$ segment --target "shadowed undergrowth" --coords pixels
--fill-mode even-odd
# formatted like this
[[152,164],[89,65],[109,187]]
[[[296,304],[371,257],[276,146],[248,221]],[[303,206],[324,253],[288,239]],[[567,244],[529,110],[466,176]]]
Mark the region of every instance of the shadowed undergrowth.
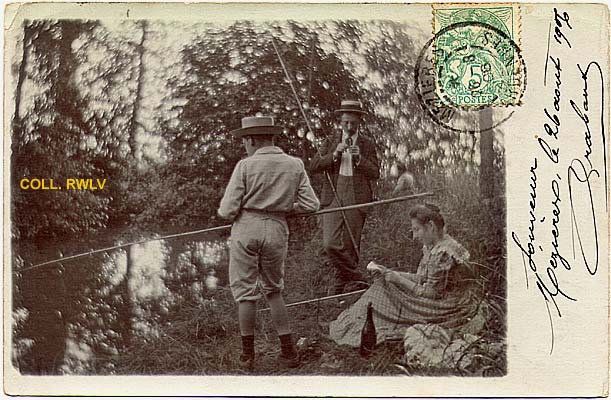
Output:
[[[469,365],[455,368],[426,366],[402,361],[403,347],[401,342],[389,343],[379,346],[370,358],[361,358],[356,350],[337,345],[328,338],[328,324],[346,307],[359,297],[353,296],[342,302],[332,300],[289,308],[295,341],[301,340],[300,352],[302,364],[298,369],[279,370],[275,360],[279,352],[279,344],[268,311],[258,311],[256,340],[257,364],[252,374],[339,375],[484,375],[501,376],[506,372],[505,349],[505,241],[504,198],[498,198],[483,205],[478,199],[476,178],[465,176],[450,180],[430,178],[420,184],[421,191],[444,186],[444,191],[427,200],[438,205],[446,217],[447,231],[468,249],[489,306],[485,328],[476,341],[463,351],[471,361]],[[243,374],[236,362],[240,352],[240,340],[237,322],[237,308],[231,297],[225,271],[219,271],[220,285],[218,290],[205,292],[203,300],[179,304],[170,321],[159,327],[160,335],[153,339],[137,341],[121,353],[115,365],[119,374],[178,374],[182,375],[219,374]],[[370,210],[362,241],[361,268],[373,259],[392,268],[414,272],[421,256],[421,247],[411,239],[410,224],[406,211],[416,202],[410,201]],[[332,285],[332,271],[325,270],[320,260],[320,231],[315,221],[310,219],[293,228],[286,268],[285,298],[287,303],[326,296]],[[259,310],[267,307],[264,301],[260,301]]]

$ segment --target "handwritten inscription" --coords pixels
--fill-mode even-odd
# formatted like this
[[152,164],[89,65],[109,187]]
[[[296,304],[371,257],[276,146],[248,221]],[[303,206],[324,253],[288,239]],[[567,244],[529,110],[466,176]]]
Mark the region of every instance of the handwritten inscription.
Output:
[[[562,71],[559,58],[555,58],[550,56],[549,59],[554,66],[555,72],[555,84],[553,104],[555,112],[560,112],[561,94],[561,73]],[[550,114],[547,108],[544,108],[544,112],[547,118],[547,122],[544,125],[544,130],[549,137],[557,140],[560,126],[560,119],[556,113]],[[559,149],[555,146],[549,146],[547,139],[549,138],[539,137],[538,140],[540,146],[552,162],[558,163],[559,153]]]
[[[540,154],[534,157],[529,169],[528,190],[529,195],[526,231],[524,237],[515,231],[510,232],[513,242],[522,254],[527,289],[531,275],[535,279],[537,288],[544,302],[549,319],[551,338],[550,355],[554,349],[554,318],[562,318],[564,308],[579,301],[572,292],[567,278],[577,270],[586,270],[589,277],[597,276],[600,260],[600,224],[596,217],[603,211],[608,212],[608,186],[605,119],[605,76],[598,61],[593,60],[572,64],[566,62],[563,57],[570,52],[572,61],[583,52],[577,47],[573,48],[571,33],[575,27],[571,23],[569,13],[554,7],[550,23],[553,29],[554,52],[546,54],[544,86],[550,93],[541,113],[541,133],[535,137]],[[576,87],[575,82],[582,82],[578,93],[563,93],[563,83],[566,79],[572,82],[571,88]],[[559,245],[565,235],[572,246],[572,253],[569,247]],[[601,187],[604,180],[605,203],[601,204]],[[563,221],[569,224],[570,229],[562,229]],[[575,131],[576,121],[580,121],[581,129]],[[576,147],[580,142],[583,147]]]
[[[592,182],[602,177],[599,169],[594,167],[592,156],[594,151],[593,146],[593,131],[598,134],[602,147],[604,164],[602,168],[605,185],[605,197],[608,192],[608,179],[606,165],[606,135],[604,121],[604,77],[602,69],[598,62],[592,61],[584,68],[579,64],[577,64],[583,84],[581,107],[571,98],[570,103],[572,108],[584,125],[583,137],[585,148],[582,158],[573,159],[569,168],[569,187],[572,222],[572,231],[578,243],[580,255],[585,267],[591,275],[596,274],[599,264],[599,243],[598,226],[596,217],[595,202],[592,191]],[[594,127],[589,116],[590,106],[589,82],[591,78],[597,82],[600,93],[600,98],[593,101],[600,105],[599,110],[598,120],[594,120]],[[591,254],[585,251],[583,242],[584,230],[594,238],[594,249]],[[573,198],[574,183],[585,187],[587,191],[585,198]],[[575,217],[575,207],[583,207],[588,213],[588,217],[584,222]],[[605,205],[609,204],[606,196],[606,201]],[[585,200],[585,204],[579,203]]]
[[557,8],[554,8],[554,21],[555,25],[554,32],[554,37],[555,41],[559,44],[566,44],[570,48],[572,47],[566,35],[565,34],[564,29],[572,30],[573,29],[569,22],[570,18],[568,12],[558,12]]

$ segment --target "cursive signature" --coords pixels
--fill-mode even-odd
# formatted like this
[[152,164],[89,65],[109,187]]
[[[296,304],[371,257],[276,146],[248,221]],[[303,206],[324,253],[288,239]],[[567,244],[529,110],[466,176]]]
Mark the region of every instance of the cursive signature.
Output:
[[[585,267],[591,276],[597,273],[599,265],[599,239],[595,205],[592,189],[592,182],[601,177],[591,158],[593,153],[593,138],[592,129],[600,129],[599,133],[602,144],[604,165],[607,166],[606,143],[606,135],[604,121],[604,79],[601,67],[597,62],[593,61],[588,63],[585,69],[578,63],[577,66],[583,83],[582,100],[581,108],[574,100],[570,100],[571,107],[584,125],[584,139],[585,149],[582,158],[573,159],[568,169],[568,181],[571,215],[571,226],[573,249],[575,254],[575,245],[577,244]],[[599,80],[600,94],[599,105],[600,111],[596,128],[591,127],[592,122],[589,116],[590,106],[590,96],[589,87],[590,71],[595,71],[595,79]],[[589,255],[584,249],[583,234],[586,229],[594,239],[594,251]],[[579,200],[574,197],[574,184],[585,187],[586,195],[584,205],[576,204]],[[577,220],[575,211],[576,207],[583,207],[588,213],[588,218],[583,221]],[[603,168],[604,174],[605,196],[605,205],[608,206],[608,180],[607,169]]]

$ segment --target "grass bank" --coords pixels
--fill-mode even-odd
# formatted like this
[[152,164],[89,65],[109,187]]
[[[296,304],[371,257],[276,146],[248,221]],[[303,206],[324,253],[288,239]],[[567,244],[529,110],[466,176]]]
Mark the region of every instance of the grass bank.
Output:
[[[379,347],[371,357],[362,359],[354,349],[338,346],[328,338],[328,324],[356,298],[348,299],[342,305],[336,300],[298,306],[290,309],[295,340],[302,338],[301,367],[291,370],[278,370],[275,359],[279,352],[279,345],[268,312],[258,312],[256,346],[258,360],[254,374],[337,375],[503,375],[505,371],[505,295],[505,200],[501,197],[485,202],[479,201],[476,177],[465,175],[451,178],[431,177],[420,183],[420,192],[444,187],[431,201],[439,206],[446,218],[447,231],[468,249],[490,308],[485,328],[477,342],[465,350],[477,361],[467,369],[426,368],[401,362],[403,348],[401,343],[392,343]],[[228,289],[226,266],[219,266],[220,288],[214,291],[205,291],[202,301],[181,303],[172,314],[171,321],[159,326],[160,335],[156,338],[138,341],[121,353],[115,365],[119,374],[149,374],[210,375],[243,373],[235,362],[241,349],[237,321],[237,308]],[[361,269],[372,259],[392,268],[405,271],[415,271],[421,255],[421,247],[412,240],[407,212],[414,201],[375,208],[370,212],[362,238]],[[321,232],[316,221],[311,219],[293,228],[286,268],[286,303],[325,296],[332,285],[332,271],[325,270],[320,260]],[[391,197],[382,190],[381,198]],[[262,301],[259,308],[266,308]]]

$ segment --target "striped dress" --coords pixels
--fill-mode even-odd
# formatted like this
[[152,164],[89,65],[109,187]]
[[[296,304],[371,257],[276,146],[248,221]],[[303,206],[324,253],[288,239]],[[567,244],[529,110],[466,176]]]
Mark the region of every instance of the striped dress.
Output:
[[[371,301],[374,310],[373,317],[377,335],[377,343],[395,339],[402,339],[405,329],[414,324],[434,324],[447,328],[457,328],[464,324],[476,313],[478,301],[466,284],[472,281],[468,262],[469,252],[449,235],[445,234],[432,248],[423,247],[423,255],[416,274],[390,271],[375,281],[356,303],[344,311],[330,325],[330,337],[338,344],[356,347],[360,346],[360,334],[366,319],[368,305]],[[411,280],[414,284],[407,284],[404,280]]]

